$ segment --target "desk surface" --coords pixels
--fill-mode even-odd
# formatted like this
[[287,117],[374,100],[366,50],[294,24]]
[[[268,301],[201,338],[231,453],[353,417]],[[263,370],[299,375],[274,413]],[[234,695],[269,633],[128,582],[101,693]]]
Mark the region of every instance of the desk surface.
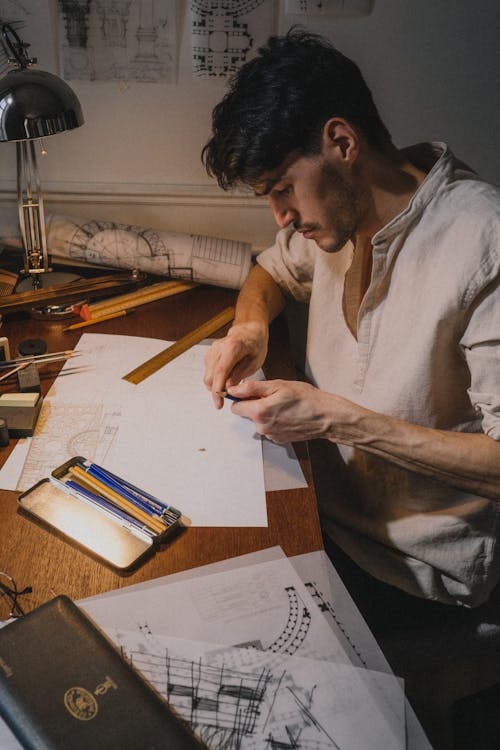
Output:
[[[20,588],[31,585],[34,593],[23,600],[29,610],[57,594],[65,593],[75,600],[127,585],[280,544],[287,555],[293,555],[322,548],[322,543],[314,493],[303,446],[296,446],[309,485],[307,489],[267,492],[268,528],[189,528],[153,556],[133,574],[123,577],[24,517],[17,512],[17,493],[0,490],[0,569],[13,577]],[[235,301],[236,292],[212,287],[200,287],[188,292],[138,308],[132,315],[103,322],[84,331],[150,337],[168,340],[176,340]],[[16,355],[18,342],[31,338],[45,339],[49,352],[75,347],[82,331],[62,332],[68,321],[39,321],[21,314],[5,321],[0,334],[9,338],[12,356]],[[270,354],[264,368],[268,377],[293,377],[285,322],[279,320],[272,324]],[[60,365],[52,369],[44,368],[40,371],[43,394],[47,392]],[[0,450],[0,466],[5,462],[13,444]]]

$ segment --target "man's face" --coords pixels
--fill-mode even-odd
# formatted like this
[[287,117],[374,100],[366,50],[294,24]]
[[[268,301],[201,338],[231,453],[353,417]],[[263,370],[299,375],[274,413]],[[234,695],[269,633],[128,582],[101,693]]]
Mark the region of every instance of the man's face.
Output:
[[363,201],[360,189],[343,177],[339,172],[322,154],[310,156],[290,156],[276,169],[265,173],[255,188],[256,195],[267,195],[278,226],[283,228],[292,223],[295,229],[308,239],[314,239],[321,249],[327,252],[338,252],[359,229],[363,213]]

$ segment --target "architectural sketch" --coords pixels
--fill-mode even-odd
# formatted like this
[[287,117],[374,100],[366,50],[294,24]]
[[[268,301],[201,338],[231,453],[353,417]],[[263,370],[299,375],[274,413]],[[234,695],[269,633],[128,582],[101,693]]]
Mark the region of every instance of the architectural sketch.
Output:
[[326,16],[347,17],[361,16],[370,14],[373,8],[374,0],[284,0],[285,8],[285,13],[298,15],[317,16],[322,15]]
[[42,478],[50,476],[51,472],[65,460],[80,455],[99,463],[105,463],[106,457],[118,430],[121,415],[120,408],[102,404],[55,404],[46,399],[43,404],[24,467],[17,487],[21,492],[32,486]]
[[195,235],[168,232],[107,221],[56,215],[46,217],[47,241],[52,254],[79,261],[118,268],[135,269],[172,278],[240,289],[251,267],[251,245],[241,242]]
[[323,594],[315,581],[305,581],[305,585],[312,599],[329,622],[337,636],[342,642],[343,638],[347,643],[344,643],[344,648],[349,652],[352,663],[359,667],[369,668],[363,655],[336,612],[333,602]]
[[68,0],[58,0],[62,46],[63,76],[69,80],[74,79],[108,81],[169,82],[175,81],[176,76],[175,63],[177,55],[175,3],[164,0],[140,0],[136,3],[129,0],[102,0],[75,2]]
[[232,74],[247,60],[252,50],[257,48],[273,31],[273,3],[262,0],[236,0],[232,2],[225,0],[191,0],[192,44],[192,54],[193,74],[198,77],[224,77]]
[[[263,653],[250,649],[210,646],[142,632],[107,630],[134,665],[190,724],[212,750],[306,750],[358,750],[371,747],[400,750],[404,747],[404,723],[401,695],[397,710],[392,715],[381,709],[368,672],[344,665],[286,656],[274,659],[271,664]],[[397,687],[393,676],[383,675],[388,691]]]

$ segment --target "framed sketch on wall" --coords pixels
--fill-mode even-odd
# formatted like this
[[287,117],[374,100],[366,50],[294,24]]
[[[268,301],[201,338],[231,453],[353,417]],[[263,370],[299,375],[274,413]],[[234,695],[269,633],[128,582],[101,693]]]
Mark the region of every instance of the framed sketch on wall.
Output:
[[167,0],[139,0],[139,2],[106,0],[78,3],[58,0],[58,5],[63,75],[68,80],[76,79],[92,81],[133,81],[147,83],[170,83],[176,80],[177,45],[175,4]]

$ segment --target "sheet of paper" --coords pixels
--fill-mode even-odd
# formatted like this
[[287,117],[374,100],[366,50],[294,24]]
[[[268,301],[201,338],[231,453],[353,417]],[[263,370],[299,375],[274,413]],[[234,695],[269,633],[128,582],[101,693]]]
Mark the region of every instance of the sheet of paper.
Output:
[[384,672],[391,673],[392,671],[379,646],[325,552],[317,551],[289,558],[291,563],[306,586],[311,596],[321,610],[336,632],[341,632],[351,647],[351,660],[354,665]]
[[[307,659],[352,666],[354,660],[360,661],[356,649],[337,622],[327,620],[323,605],[311,591],[309,582],[304,585],[280,548],[271,549],[151,581],[82,601],[80,605],[94,618],[99,625],[123,645],[122,634],[130,629],[139,638],[153,639],[165,636],[213,644],[210,650],[220,652],[220,645],[250,648],[251,657],[245,655],[246,665],[256,652],[267,670],[272,671],[277,661],[290,656],[300,656],[303,663],[296,675],[305,678]],[[404,748],[404,699],[400,684],[390,671],[384,674],[366,669],[357,669],[350,684],[353,706],[363,706],[361,694],[366,691],[380,721],[387,727],[392,740],[387,746]],[[325,581],[323,570],[318,576],[312,567],[322,559],[313,555],[308,566],[308,578]],[[299,692],[306,689],[307,679],[295,682]],[[318,719],[322,716],[321,701],[318,695]],[[321,684],[335,677],[321,678],[315,675]],[[191,650],[191,656],[197,664],[198,654]],[[161,651],[160,663],[165,664],[165,656]],[[261,747],[258,742],[243,747]],[[329,743],[318,747],[337,747]],[[226,668],[231,665],[226,654]],[[360,721],[365,721],[361,710]]]
[[383,680],[385,693],[391,693],[392,712],[379,699],[379,694],[372,681],[373,673],[353,667],[280,654],[270,658],[257,650],[223,647],[151,634],[110,629],[107,634],[121,647],[132,662],[186,720],[212,750],[236,746],[242,750],[256,750],[265,747],[290,747],[290,737],[300,738],[300,747],[330,748],[360,750],[370,747],[397,750],[404,748],[404,718],[403,695],[393,675],[376,675],[377,685]]
[[9,456],[0,470],[0,487],[5,490],[16,491],[22,471],[30,446],[31,438],[25,438],[19,440],[16,446],[14,447]]
[[180,509],[194,526],[267,526],[267,519],[263,473],[261,438],[255,434],[252,422],[233,415],[229,409],[215,410],[202,382],[204,347],[194,347],[137,386],[123,380],[122,376],[142,362],[165,348],[169,343],[155,339],[97,334],[83,334],[78,345],[79,371],[64,378],[65,366],[46,397],[17,489],[26,489],[72,456],[81,455],[104,465],[110,470]]
[[185,580],[101,599],[84,600],[79,603],[103,628],[112,627],[135,630],[145,629],[155,633],[218,644],[235,645],[251,644],[270,653],[286,653],[350,664],[349,655],[311,598],[306,588],[286,558],[281,558],[263,563]]
[[307,483],[296,455],[292,444],[281,445],[273,443],[268,440],[262,440],[264,467],[265,487],[267,491],[280,490],[284,490],[307,487]]

